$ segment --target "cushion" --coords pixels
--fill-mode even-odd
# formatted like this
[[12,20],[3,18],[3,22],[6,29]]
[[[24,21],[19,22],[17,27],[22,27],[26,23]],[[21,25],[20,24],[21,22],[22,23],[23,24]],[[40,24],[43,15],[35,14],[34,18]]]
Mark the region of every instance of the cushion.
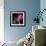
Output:
[[17,46],[23,46],[24,41],[25,37],[23,38],[22,38],[17,42]]

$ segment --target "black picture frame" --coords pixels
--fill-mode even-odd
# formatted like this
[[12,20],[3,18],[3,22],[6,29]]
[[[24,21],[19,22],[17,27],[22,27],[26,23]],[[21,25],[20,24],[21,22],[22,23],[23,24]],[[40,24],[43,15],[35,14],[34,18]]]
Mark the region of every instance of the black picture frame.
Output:
[[13,27],[24,27],[26,24],[26,11],[10,11],[10,26]]

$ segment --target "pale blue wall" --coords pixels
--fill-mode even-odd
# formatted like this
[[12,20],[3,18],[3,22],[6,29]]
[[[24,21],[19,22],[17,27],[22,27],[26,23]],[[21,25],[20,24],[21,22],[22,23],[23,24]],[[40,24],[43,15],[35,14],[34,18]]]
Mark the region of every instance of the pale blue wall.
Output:
[[[43,23],[41,20],[40,25],[41,25],[46,27],[46,10],[43,12],[42,18],[43,16]],[[46,9],[46,4],[46,0],[41,0],[40,3],[40,10],[43,11],[41,10]]]
[[[17,41],[21,38],[25,36],[29,31],[31,31],[32,26],[34,17],[36,17],[36,12],[39,11],[40,7],[40,0],[4,0],[4,34],[5,38],[4,36],[5,40],[10,41]],[[25,10],[26,12],[26,26],[24,27],[10,27],[10,11],[15,11],[19,10],[17,11],[21,10]]]

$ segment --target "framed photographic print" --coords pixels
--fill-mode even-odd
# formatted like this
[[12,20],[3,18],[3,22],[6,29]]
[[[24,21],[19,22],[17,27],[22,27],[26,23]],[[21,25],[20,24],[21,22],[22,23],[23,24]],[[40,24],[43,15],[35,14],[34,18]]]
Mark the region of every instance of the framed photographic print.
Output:
[[26,20],[26,12],[24,11],[11,11],[10,14],[10,26],[25,26]]

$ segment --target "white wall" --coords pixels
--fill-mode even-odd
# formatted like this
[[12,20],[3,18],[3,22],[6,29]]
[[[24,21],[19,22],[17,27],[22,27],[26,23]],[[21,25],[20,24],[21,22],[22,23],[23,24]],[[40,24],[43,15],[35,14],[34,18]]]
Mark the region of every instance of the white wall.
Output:
[[4,40],[4,11],[3,7],[4,5],[3,0],[0,0],[0,42],[3,42]]

